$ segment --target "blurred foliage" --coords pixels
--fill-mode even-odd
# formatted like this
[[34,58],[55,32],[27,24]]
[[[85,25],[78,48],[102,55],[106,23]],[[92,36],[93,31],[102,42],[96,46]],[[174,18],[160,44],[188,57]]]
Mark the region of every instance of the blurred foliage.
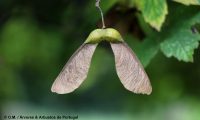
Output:
[[[118,78],[115,70],[113,53],[111,52],[109,44],[104,42],[99,45],[94,55],[88,77],[81,87],[74,92],[66,95],[58,95],[51,93],[50,89],[54,80],[66,62],[73,53],[84,41],[91,31],[101,26],[101,20],[99,12],[94,5],[96,0],[61,0],[57,1],[53,0],[33,0],[29,1],[23,0],[0,0],[0,105],[5,113],[14,112],[21,109],[25,112],[33,110],[37,111],[42,107],[46,108],[36,113],[41,113],[49,110],[50,114],[54,109],[66,113],[72,111],[88,120],[96,117],[104,119],[108,118],[117,119],[144,119],[148,118],[154,120],[166,119],[183,120],[196,120],[200,118],[198,111],[200,111],[199,103],[200,95],[200,91],[199,87],[200,81],[200,50],[198,47],[200,38],[199,33],[200,14],[199,1],[195,0],[162,0],[145,0],[101,0],[101,6],[105,14],[105,22],[108,27],[113,27],[119,30],[125,40],[136,53],[139,58],[144,65],[149,76],[153,87],[153,92],[151,96],[136,95],[125,90],[122,86]],[[17,102],[20,106],[15,106],[10,103]],[[93,114],[90,118],[87,111]],[[170,57],[174,58],[166,58],[165,56]]]

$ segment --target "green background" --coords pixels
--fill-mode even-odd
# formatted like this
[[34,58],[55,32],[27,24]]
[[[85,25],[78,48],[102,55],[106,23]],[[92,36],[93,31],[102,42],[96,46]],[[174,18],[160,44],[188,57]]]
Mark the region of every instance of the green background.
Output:
[[[196,49],[195,49],[193,58],[191,52],[187,56],[180,57],[183,53],[176,52],[177,59],[170,57],[173,51],[180,50],[175,46],[172,50],[168,48],[166,44],[177,43],[176,40],[182,40],[187,41],[186,48],[192,47],[197,48],[198,42],[189,41],[198,30],[194,33],[190,36],[187,34],[190,28],[185,31],[186,23],[195,23],[189,21],[200,10],[198,6],[187,6],[170,1],[168,1],[168,11],[169,13],[161,31],[159,32],[152,28],[143,18],[141,12],[136,9],[133,3],[127,0],[123,0],[119,1],[115,0],[102,0],[101,5],[105,15],[105,21],[107,26],[119,30],[125,40],[136,53],[142,62],[149,77],[153,88],[151,96],[134,94],[124,89],[115,71],[114,56],[108,43],[104,42],[99,45],[93,57],[92,62],[87,79],[83,83],[75,92],[63,95],[58,95],[50,91],[51,85],[67,61],[73,53],[85,40],[91,31],[102,26],[99,12],[94,6],[95,0],[18,0],[1,0],[0,3],[0,106],[2,115],[78,115],[80,120],[172,120],[200,120],[200,49]],[[200,40],[200,38],[197,34],[194,38]],[[197,26],[198,29],[198,24],[190,24]],[[167,42],[161,42],[166,39]]]

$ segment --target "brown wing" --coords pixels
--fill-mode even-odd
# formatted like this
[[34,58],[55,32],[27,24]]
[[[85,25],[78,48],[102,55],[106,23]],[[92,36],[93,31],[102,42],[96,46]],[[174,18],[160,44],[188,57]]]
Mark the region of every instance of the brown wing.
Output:
[[72,92],[80,86],[82,82],[86,79],[90,65],[93,54],[98,44],[83,44],[72,56],[66,64],[54,82],[51,89],[52,92],[55,92],[59,94],[63,94]]
[[137,93],[148,94],[148,95],[152,92],[152,88],[148,77],[141,64],[134,53],[125,42],[121,42],[123,43],[110,43],[113,51],[114,52],[116,68],[118,76],[120,79],[125,88],[132,92]]

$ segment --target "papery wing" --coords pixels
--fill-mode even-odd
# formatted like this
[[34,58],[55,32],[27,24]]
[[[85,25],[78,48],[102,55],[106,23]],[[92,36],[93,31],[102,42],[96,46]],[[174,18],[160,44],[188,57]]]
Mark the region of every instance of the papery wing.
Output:
[[132,92],[137,93],[148,94],[148,95],[152,92],[152,88],[148,77],[143,67],[134,53],[125,42],[120,42],[122,43],[110,43],[115,57],[115,63],[118,76],[120,79],[125,88]]
[[85,44],[84,42],[84,44],[80,46],[80,47],[71,57],[62,70],[54,82],[51,89],[52,92],[55,92],[59,94],[63,94],[72,92],[80,86],[82,82],[86,79],[90,65],[93,54],[98,44]]

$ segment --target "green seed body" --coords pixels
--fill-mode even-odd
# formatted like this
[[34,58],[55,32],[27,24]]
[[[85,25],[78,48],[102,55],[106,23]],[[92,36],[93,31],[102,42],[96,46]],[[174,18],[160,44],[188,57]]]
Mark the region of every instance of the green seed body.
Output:
[[123,42],[123,40],[119,32],[116,30],[112,28],[109,28],[105,29],[96,29],[90,33],[90,34],[86,40],[85,43],[98,43],[104,40],[110,42]]

